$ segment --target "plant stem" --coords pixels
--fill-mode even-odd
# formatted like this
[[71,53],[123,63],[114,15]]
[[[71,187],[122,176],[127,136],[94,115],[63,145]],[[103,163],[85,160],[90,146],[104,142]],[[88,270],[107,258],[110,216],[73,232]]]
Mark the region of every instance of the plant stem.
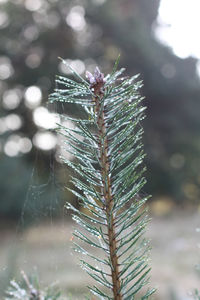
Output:
[[98,128],[99,144],[99,151],[100,155],[99,159],[101,163],[101,171],[103,184],[102,189],[102,194],[104,198],[106,215],[107,221],[108,230],[109,248],[110,259],[112,266],[111,270],[112,278],[112,284],[113,288],[114,300],[122,300],[122,296],[120,292],[121,283],[119,277],[119,268],[117,252],[117,242],[115,237],[115,233],[114,218],[112,210],[114,205],[113,200],[111,188],[111,181],[109,173],[110,166],[109,164],[108,147],[109,147],[108,143],[108,139],[106,134],[105,113],[103,105],[105,105],[101,101],[103,94],[100,90],[97,89],[96,92],[97,93],[95,99],[97,119]]

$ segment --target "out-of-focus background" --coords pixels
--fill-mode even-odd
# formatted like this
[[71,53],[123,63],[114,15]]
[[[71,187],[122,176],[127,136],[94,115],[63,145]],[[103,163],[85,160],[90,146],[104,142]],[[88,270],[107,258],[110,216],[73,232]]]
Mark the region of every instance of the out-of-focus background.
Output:
[[60,140],[53,131],[59,119],[57,112],[75,114],[80,113],[72,107],[49,105],[47,101],[48,95],[53,90],[55,73],[70,76],[70,72],[57,58],[63,57],[79,74],[84,76],[85,70],[93,71],[97,64],[104,73],[110,72],[118,54],[121,54],[120,66],[126,66],[126,74],[140,73],[144,83],[142,94],[146,97],[145,101],[147,117],[143,123],[145,132],[144,137],[145,150],[147,154],[145,161],[148,170],[146,176],[148,181],[143,192],[154,195],[149,203],[150,213],[153,217],[147,236],[152,239],[152,285],[158,287],[156,299],[189,299],[189,292],[200,283],[194,267],[199,261],[198,242],[200,238],[195,230],[200,224],[199,213],[200,177],[200,49],[198,37],[200,24],[199,17],[200,4],[198,0],[59,0],[0,0],[0,191],[0,294],[2,295],[11,278],[18,278],[20,268],[25,269],[29,275],[36,268],[43,284],[57,281],[66,294],[72,294],[73,299],[80,299],[88,279],[76,265],[77,258],[70,255],[71,221],[64,208],[65,201],[70,201],[78,206],[76,199],[71,196],[65,187],[69,185],[69,170],[59,162]]

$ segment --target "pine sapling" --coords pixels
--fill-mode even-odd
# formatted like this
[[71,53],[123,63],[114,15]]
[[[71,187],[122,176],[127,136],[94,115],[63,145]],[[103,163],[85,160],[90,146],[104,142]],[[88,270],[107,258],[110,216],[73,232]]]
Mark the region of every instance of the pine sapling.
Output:
[[[74,170],[72,180],[75,188],[71,191],[79,200],[84,209],[78,210],[70,204],[66,206],[73,211],[73,218],[79,225],[74,232],[74,241],[75,249],[85,255],[86,259],[81,259],[81,265],[94,280],[97,284],[88,288],[99,299],[129,300],[134,299],[149,299],[155,290],[144,287],[148,284],[149,278],[148,256],[149,248],[148,242],[142,237],[149,219],[143,207],[148,197],[139,197],[141,190],[145,183],[143,175],[145,169],[142,165],[144,156],[142,141],[143,130],[140,123],[144,116],[144,108],[141,104],[143,99],[139,93],[139,89],[142,85],[142,81],[137,81],[138,76],[119,78],[125,69],[117,70],[117,61],[112,72],[105,77],[97,66],[93,74],[86,72],[86,79],[82,78],[78,73],[71,69],[76,80],[58,76],[56,82],[58,87],[50,97],[51,102],[73,103],[82,107],[86,114],[85,118],[72,118],[65,115],[63,119],[69,120],[75,124],[74,128],[70,129],[60,123],[59,128],[63,135],[67,146],[66,150],[74,155],[75,160],[71,161],[63,157],[63,161]],[[92,249],[96,249],[95,255]]]

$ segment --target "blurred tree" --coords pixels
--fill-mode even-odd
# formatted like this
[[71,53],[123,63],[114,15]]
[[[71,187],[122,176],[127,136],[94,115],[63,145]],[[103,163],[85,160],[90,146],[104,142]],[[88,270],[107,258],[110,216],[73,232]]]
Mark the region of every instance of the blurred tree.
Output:
[[[146,189],[155,196],[167,195],[179,202],[186,199],[195,200],[200,196],[199,188],[200,176],[198,168],[200,162],[199,149],[200,141],[199,128],[200,124],[199,113],[200,105],[199,100],[200,94],[199,79],[196,73],[196,62],[193,58],[181,59],[173,55],[170,49],[158,43],[154,37],[159,0],[76,0],[72,1],[60,0],[1,0],[0,27],[0,87],[1,99],[0,126],[1,172],[3,179],[0,184],[1,195],[0,214],[9,214],[9,209],[5,209],[5,203],[14,203],[18,206],[20,211],[25,199],[25,194],[23,181],[27,183],[27,164],[31,170],[34,160],[36,151],[42,153],[41,158],[45,167],[38,173],[42,182],[48,178],[49,166],[49,153],[57,153],[55,135],[48,130],[55,127],[55,115],[46,111],[47,95],[53,89],[54,75],[58,73],[65,74],[70,72],[57,60],[58,55],[64,58],[81,74],[87,69],[92,71],[97,63],[105,73],[110,71],[113,63],[119,53],[121,54],[121,64],[127,66],[127,72],[132,74],[139,72],[145,83],[143,93],[146,97],[147,115],[145,122],[145,142],[147,155],[146,162],[148,169],[148,183]],[[9,182],[10,177],[17,169],[17,161],[20,162],[20,177],[21,187],[16,183],[12,185],[13,197],[6,191],[5,182]],[[63,106],[53,107],[57,111],[64,111]],[[69,105],[64,113],[73,113]],[[60,167],[59,162],[55,162],[56,166]],[[21,194],[15,197],[21,190]]]

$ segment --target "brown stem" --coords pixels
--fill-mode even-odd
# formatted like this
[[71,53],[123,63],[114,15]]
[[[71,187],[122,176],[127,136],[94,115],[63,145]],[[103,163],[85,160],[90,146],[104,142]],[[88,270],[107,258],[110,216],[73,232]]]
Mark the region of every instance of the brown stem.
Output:
[[108,228],[108,235],[110,255],[110,259],[112,266],[111,272],[114,298],[114,300],[122,300],[122,296],[120,292],[121,283],[119,277],[120,272],[119,271],[118,257],[116,252],[117,248],[117,242],[115,236],[115,222],[112,210],[114,204],[111,189],[111,180],[109,174],[110,164],[109,166],[108,143],[108,139],[106,135],[106,131],[105,118],[104,110],[100,110],[101,106],[100,102],[100,98],[102,98],[102,94],[98,94],[95,98],[96,110],[97,116],[97,120],[99,131],[98,133],[99,137],[99,146],[101,167],[102,181],[107,182],[107,187],[104,183],[104,185],[101,192],[105,200],[105,208],[107,220]]

